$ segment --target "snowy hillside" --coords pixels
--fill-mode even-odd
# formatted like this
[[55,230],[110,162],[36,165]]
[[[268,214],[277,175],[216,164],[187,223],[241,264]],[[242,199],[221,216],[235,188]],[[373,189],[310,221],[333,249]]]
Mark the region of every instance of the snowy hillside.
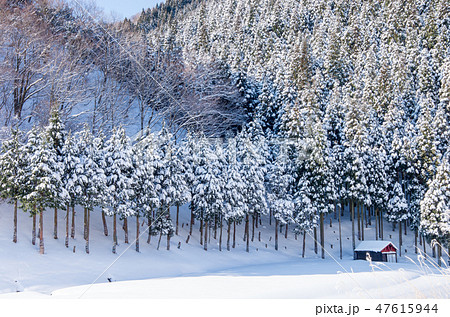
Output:
[[[279,252],[274,250],[273,225],[269,226],[267,217],[256,232],[256,238],[261,231],[261,243],[257,238],[251,243],[250,252],[245,252],[242,227],[238,227],[236,248],[229,251],[218,251],[217,241],[212,235],[209,251],[204,251],[198,240],[198,222],[191,238],[187,244],[189,213],[187,209],[182,206],[179,235],[172,238],[170,252],[162,246],[156,251],[157,238],[153,237],[150,246],[141,241],[141,253],[134,252],[134,245],[123,244],[123,231],[119,231],[118,255],[111,254],[112,238],[104,236],[100,212],[92,213],[91,244],[91,254],[84,253],[81,210],[77,210],[77,228],[75,239],[70,239],[69,248],[64,247],[64,214],[59,215],[59,239],[54,240],[52,236],[52,212],[44,213],[46,254],[38,255],[39,247],[31,245],[31,218],[19,211],[19,235],[17,244],[12,243],[12,206],[4,204],[0,206],[0,298],[37,298],[50,296],[54,298],[163,298],[388,298],[450,298],[450,278],[447,269],[437,270],[430,262],[425,261],[426,266],[411,263],[418,259],[413,252],[413,235],[409,232],[405,237],[403,250],[412,260],[402,256],[397,263],[374,263],[374,267],[365,261],[354,261],[351,252],[345,251],[340,261],[336,225],[332,219],[333,227],[326,226],[326,257],[324,261],[314,253],[314,246],[311,236],[306,239],[307,246],[305,258],[301,258],[301,236],[296,240],[290,231],[287,239],[281,236]],[[344,250],[351,250],[351,238],[344,234]],[[343,220],[343,232],[349,232],[351,222]],[[367,228],[366,237],[371,237],[373,229]],[[130,228],[135,227],[134,219],[129,221]],[[388,238],[392,233],[390,227],[385,233]],[[130,242],[134,240],[134,234],[130,232]],[[141,240],[147,240],[145,232]],[[111,218],[106,220],[111,227]],[[392,235],[395,244],[397,235]],[[95,286],[88,286],[95,281]]]
[[[421,1],[285,0],[168,0],[130,20],[108,22],[94,6],[80,1],[0,0],[0,121],[0,243],[0,297],[11,298],[367,298],[450,298],[450,36],[450,2],[446,0]],[[354,256],[364,260],[368,250],[372,258],[389,260],[389,264],[354,260]],[[380,247],[379,240],[390,241]]]

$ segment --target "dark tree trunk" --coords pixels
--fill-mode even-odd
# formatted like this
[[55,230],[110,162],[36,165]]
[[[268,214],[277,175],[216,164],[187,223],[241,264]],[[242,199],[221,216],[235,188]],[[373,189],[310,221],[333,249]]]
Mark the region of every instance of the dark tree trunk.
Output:
[[378,239],[379,233],[378,218],[378,208],[376,208],[375,211],[375,237],[377,241]]
[[314,248],[315,254],[318,254],[318,248],[317,233],[317,227],[314,227]]
[[208,243],[207,239],[208,237],[208,221],[205,221],[205,225],[204,240],[204,250],[207,251],[207,247]]
[[204,227],[203,218],[203,211],[201,211],[200,218],[200,229],[199,227],[200,234],[200,245],[203,245],[203,225]]
[[170,249],[170,239],[171,237],[169,232],[167,235],[167,251],[171,250]]
[[217,227],[219,219],[220,218],[216,215],[215,214],[214,221],[214,239],[217,239]]
[[43,207],[40,207],[39,225],[39,240],[40,240],[39,244],[40,250],[40,254],[44,254],[44,245],[43,228],[43,211],[44,213]]
[[378,227],[379,231],[378,234],[380,239],[383,240],[382,237],[382,210],[378,210],[377,208],[378,212],[378,221],[379,225]]
[[[211,241],[211,236],[212,236],[211,232],[212,228],[211,230],[211,225],[209,224],[208,227],[208,242],[210,245]],[[209,220],[208,222],[209,223]]]
[[220,219],[220,226],[219,241],[219,251],[222,251],[222,239],[223,225],[223,221],[221,216]]
[[179,221],[179,204],[177,204],[176,207],[177,208],[176,213],[176,227],[175,234],[178,235]]
[[53,233],[54,239],[58,239],[57,230],[57,209],[55,206],[54,211],[54,235]]
[[302,253],[302,257],[303,259],[305,255],[306,241],[306,229],[303,233],[303,240]]
[[251,240],[253,243],[254,239],[255,225],[255,215],[252,215],[252,235]]
[[117,242],[117,216],[114,209],[113,222],[113,244],[112,253],[115,254],[116,254]]
[[269,224],[271,227],[272,221],[272,211],[270,208],[269,213]]
[[233,241],[232,248],[235,248],[236,236],[236,223],[237,222],[233,221]]
[[380,224],[381,236],[381,240],[384,240],[384,228],[383,213],[384,212],[380,211]]
[[426,242],[424,237],[422,234],[423,245],[424,255],[425,259],[427,257],[426,248]]
[[278,219],[275,219],[275,250],[278,250],[278,227],[279,223]]
[[441,256],[442,258],[442,247],[440,243],[438,243],[437,246],[437,252],[438,262],[438,266],[441,267],[442,265]]
[[370,207],[366,207],[364,204],[362,208],[363,208],[364,223],[363,234],[362,232],[363,239],[364,241],[364,228],[367,228],[368,226],[368,214],[367,216],[368,208]]
[[71,238],[74,239],[75,237],[75,206],[72,206],[72,214],[71,231]]
[[162,231],[161,229],[158,242],[157,246],[157,250],[159,250],[160,244],[162,237]]
[[354,210],[354,206],[353,199],[351,199],[350,204],[351,215],[352,227],[352,247],[354,251],[356,247],[355,244],[355,225],[354,221],[355,219]]
[[246,234],[245,232],[246,238],[246,252],[249,252],[249,216],[247,213],[245,222],[245,226]]
[[288,223],[286,223],[285,228],[285,239],[289,238],[288,237]]
[[399,252],[399,256],[401,256],[402,239],[402,225],[400,220],[398,223],[399,240],[399,249],[398,247]]
[[127,217],[125,217],[123,222],[124,238],[124,243],[127,244],[129,243],[128,234],[128,222]]
[[365,225],[364,227],[365,210],[364,205],[361,205],[361,234],[361,240],[364,241],[364,229]]
[[[340,259],[342,259],[343,248],[342,243],[342,238],[341,221],[341,213],[339,210],[339,215],[338,219],[339,225],[339,236],[340,252]],[[343,208],[343,204],[342,203],[340,208],[344,209]]]
[[230,243],[231,229],[230,220],[228,220],[227,223],[227,250],[230,251]]
[[87,209],[87,214],[86,225],[87,229],[86,230],[86,245],[85,249],[87,254],[89,254],[89,237],[90,221],[90,211],[91,210]]
[[151,228],[152,223],[150,222],[152,222],[151,217],[151,215],[148,215],[147,218],[148,228],[149,228],[148,230],[148,234],[147,243],[150,244],[151,240],[152,231]]
[[17,243],[17,223],[18,225],[17,216],[18,202],[16,198],[14,201],[14,213],[13,218],[14,216],[13,224],[14,228],[13,233],[13,242],[16,243]]
[[324,240],[325,240],[324,231],[324,216],[322,212],[320,212],[320,236],[321,252],[321,256],[323,260],[325,257]]
[[418,252],[418,235],[417,228],[415,228],[414,232],[415,238],[414,236],[415,242],[414,240],[415,250],[416,255]]
[[195,221],[194,218],[194,208],[192,202],[191,205],[191,213],[190,226],[189,235],[192,235],[192,233],[194,222]]
[[84,236],[83,234],[85,241],[87,237],[87,210],[88,209],[84,208]]
[[70,210],[70,206],[68,203],[67,207],[66,216],[66,230],[65,245],[67,249],[69,245],[69,224]]
[[106,219],[105,213],[106,212],[102,211],[102,219],[104,231],[104,235],[107,236],[108,236],[108,231]]
[[357,210],[357,217],[358,233],[358,240],[361,240],[361,232],[360,215],[360,204],[358,203],[356,208]]
[[37,214],[33,213],[32,222],[33,223],[32,230],[32,245],[35,245],[36,239],[36,215]]
[[[170,249],[170,239],[171,237],[170,230],[167,234],[167,248],[166,248],[168,252]],[[170,220],[170,207],[167,208],[167,212],[166,219],[169,220]]]
[[140,252],[139,247],[140,232],[139,215],[140,214],[136,214],[136,240],[135,244],[136,248],[136,252]]

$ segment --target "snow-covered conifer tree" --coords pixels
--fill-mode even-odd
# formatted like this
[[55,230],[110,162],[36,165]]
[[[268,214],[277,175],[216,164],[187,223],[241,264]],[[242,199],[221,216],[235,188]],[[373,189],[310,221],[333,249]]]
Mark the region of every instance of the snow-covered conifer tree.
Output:
[[[343,153],[344,167],[344,173],[345,199],[350,200],[350,210],[352,217],[352,247],[356,248],[355,235],[355,206],[357,219],[360,220],[360,216],[362,208],[369,198],[368,194],[369,190],[367,184],[367,180],[366,155],[368,151],[367,138],[366,121],[364,120],[362,110],[357,108],[355,99],[347,95],[344,102],[347,109],[344,132],[346,141],[344,144],[345,149]],[[358,223],[358,238],[361,239],[361,230],[360,221]]]
[[223,204],[224,198],[224,170],[222,145],[219,143],[211,144],[204,137],[201,141],[201,149],[197,166],[195,172],[196,181],[194,194],[192,198],[196,208],[195,212],[197,216],[201,221],[204,226],[203,237],[201,237],[205,251],[207,249],[209,232],[211,223],[218,220],[222,215],[224,208]]
[[245,201],[245,194],[246,184],[242,175],[243,169],[241,161],[237,159],[237,147],[236,149],[237,142],[236,138],[229,138],[225,151],[225,168],[224,182],[225,180],[224,189],[224,219],[227,224],[227,250],[230,251],[231,243],[231,226],[233,223],[233,240],[232,247],[235,248],[236,232],[236,224],[239,224],[245,216],[248,210],[248,206]]
[[134,193],[132,186],[133,165],[132,158],[132,149],[129,138],[126,135],[124,129],[121,127],[114,130],[110,138],[105,142],[104,153],[103,157],[105,162],[104,173],[101,177],[106,179],[106,188],[103,205],[106,209],[106,213],[113,216],[113,247],[112,252],[116,254],[117,240],[117,214],[124,222],[123,226],[125,233],[125,243],[128,243],[128,238],[127,217],[135,215],[130,200]]
[[4,141],[1,146],[0,159],[0,196],[5,199],[14,203],[14,217],[13,242],[17,243],[17,216],[18,202],[22,189],[22,185],[20,181],[24,179],[18,176],[25,168],[23,160],[23,157],[20,152],[21,148],[21,139],[22,135],[19,129],[12,129],[10,138]]
[[104,171],[97,160],[99,156],[103,157],[99,147],[101,141],[93,137],[88,126],[86,125],[83,130],[77,134],[77,138],[79,150],[79,160],[76,165],[75,171],[76,175],[74,178],[74,186],[77,199],[77,203],[81,205],[84,209],[84,238],[86,241],[86,252],[89,253],[89,239],[90,215],[95,206],[103,206],[103,200],[107,197],[105,189],[106,179]]
[[134,214],[136,217],[136,251],[139,252],[139,235],[140,237],[139,220],[140,216],[146,217],[147,219],[151,219],[152,215],[152,210],[156,207],[155,202],[159,200],[156,196],[154,180],[154,169],[153,165],[155,161],[155,144],[154,135],[147,129],[144,134],[137,140],[132,149],[132,160],[133,164],[132,181],[133,195],[130,200]]
[[441,103],[432,121],[433,125],[433,128],[435,136],[435,141],[436,147],[438,151],[438,157],[441,158],[446,152],[450,146],[450,111],[446,111],[443,103]]
[[180,146],[177,154],[181,157],[182,161],[182,166],[184,173],[184,181],[187,191],[186,196],[189,196],[191,214],[189,230],[189,235],[192,235],[193,228],[195,216],[194,210],[195,210],[194,204],[192,200],[195,190],[195,180],[196,182],[195,171],[196,167],[198,164],[198,156],[200,152],[200,146],[199,137],[188,132],[186,136],[185,140]]
[[441,246],[448,247],[450,244],[450,166],[448,153],[439,166],[436,174],[429,184],[429,187],[425,194],[425,196],[420,205],[421,216],[420,225],[420,230],[429,241],[435,239],[438,243],[438,260],[440,265],[440,259],[442,255]]
[[66,215],[66,235],[65,244],[67,248],[69,244],[69,222],[70,208],[72,208],[72,216],[71,235],[74,239],[75,231],[75,206],[81,197],[78,196],[79,192],[77,191],[78,179],[77,168],[80,163],[80,149],[76,140],[70,133],[66,138],[62,149],[63,165],[63,170],[64,168],[62,183],[68,194],[67,208]]
[[156,216],[152,224],[152,232],[155,234],[159,233],[158,249],[163,235],[167,235],[167,249],[170,250],[170,239],[174,232],[172,221],[170,215],[170,208],[174,202],[176,186],[174,185],[175,180],[172,174],[171,162],[173,158],[174,148],[173,139],[166,127],[163,127],[156,137],[156,146],[154,170],[155,174],[154,175],[155,189],[158,197],[158,201],[156,209]]
[[322,249],[322,258],[325,258],[324,241],[324,214],[328,213],[334,210],[335,193],[334,184],[332,180],[328,154],[326,146],[326,141],[324,131],[322,127],[322,123],[319,121],[314,124],[311,123],[306,130],[307,137],[301,141],[297,150],[300,152],[297,157],[299,161],[297,164],[302,177],[308,180],[310,188],[303,191],[304,195],[308,194],[310,195],[306,201],[314,207],[320,219],[320,241]]
[[303,176],[300,178],[296,187],[297,187],[294,197],[294,203],[295,208],[293,218],[295,225],[294,232],[303,234],[303,245],[302,258],[305,254],[305,248],[306,234],[310,235],[313,229],[317,227],[318,222],[319,218],[319,214],[317,210],[317,206],[314,205],[311,198],[314,195],[311,193],[312,185],[307,178],[307,177]]
[[246,249],[249,253],[249,216],[255,217],[258,215],[267,213],[267,207],[265,187],[265,180],[264,176],[266,171],[265,155],[266,143],[260,127],[257,123],[253,123],[248,130],[243,130],[238,137],[237,142],[237,159],[241,162],[242,174],[242,179],[246,185],[245,192],[245,202],[248,209],[245,216],[245,229]]
[[420,177],[422,178],[422,182],[425,183],[433,177],[437,167],[439,156],[438,150],[436,146],[436,138],[435,131],[432,126],[432,117],[431,113],[433,105],[430,98],[425,98],[420,100],[419,104],[422,109],[417,122],[417,134],[414,143],[414,153],[413,159],[416,165],[416,167],[420,172]]
[[188,158],[187,160],[183,155],[183,145],[179,144],[174,144],[174,146],[172,158],[169,163],[170,163],[171,173],[173,181],[174,191],[173,200],[173,204],[176,205],[176,219],[175,234],[178,235],[180,206],[181,206],[190,201],[191,201],[191,188],[188,187],[192,180],[191,178],[192,174],[191,165]]
[[52,207],[57,200],[65,205],[69,197],[67,192],[63,186],[61,175],[62,169],[61,164],[58,160],[58,156],[45,131],[41,131],[38,135],[35,128],[28,135],[28,141],[25,147],[27,170],[25,174],[28,179],[27,186],[27,194],[22,198],[22,202],[26,209],[35,214],[39,210],[40,253],[44,254],[43,221],[43,212],[46,207]]
[[[65,177],[64,173],[65,171],[63,164],[64,157],[63,156],[63,149],[65,142],[66,136],[66,132],[63,124],[60,117],[59,111],[56,109],[54,109],[51,114],[50,118],[49,123],[45,128],[45,136],[49,145],[55,153],[56,164],[52,167],[61,179],[61,182]],[[62,209],[66,207],[67,196],[67,192],[63,186],[59,186],[63,183],[60,182],[56,187],[56,191],[53,196],[50,206],[54,208],[54,231],[53,233],[54,239],[57,239],[57,210]]]
[[33,225],[32,228],[32,244],[35,245],[36,237],[36,216],[38,213],[38,207],[34,201],[29,199],[28,195],[32,192],[33,188],[37,186],[34,179],[31,178],[33,169],[35,161],[33,160],[32,156],[41,145],[42,140],[39,136],[39,129],[35,126],[26,134],[26,140],[20,148],[20,152],[24,167],[19,170],[18,178],[18,182],[21,186],[21,190],[19,198],[23,211],[31,213]]
[[342,106],[342,94],[340,88],[335,88],[331,93],[330,100],[326,108],[323,123],[323,128],[327,138],[327,146],[328,148],[330,181],[332,181],[333,185],[332,187],[335,193],[335,202],[336,213],[338,214],[339,232],[340,256],[342,259],[342,239],[341,216],[342,216],[345,203],[345,191],[344,180],[345,162],[342,158],[344,153],[346,138],[344,131],[344,112]]
[[391,197],[388,203],[386,215],[387,220],[394,223],[398,223],[399,237],[399,254],[401,255],[402,236],[401,229],[401,223],[406,220],[410,218],[410,214],[409,214],[407,202],[401,185],[397,182],[396,182],[390,194]]
[[286,225],[292,221],[294,216],[294,199],[293,199],[295,176],[294,167],[289,157],[289,145],[284,143],[276,145],[277,147],[277,152],[274,159],[269,163],[267,171],[267,198],[271,212],[275,219],[275,250],[278,250],[278,224]]

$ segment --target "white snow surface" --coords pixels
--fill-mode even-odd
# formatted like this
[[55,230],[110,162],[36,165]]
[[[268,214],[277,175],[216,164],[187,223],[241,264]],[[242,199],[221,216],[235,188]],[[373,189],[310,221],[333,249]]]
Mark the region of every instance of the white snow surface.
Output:
[[[245,252],[245,243],[243,239],[243,225],[238,226],[236,249],[226,250],[226,229],[223,233],[222,252],[218,248],[218,240],[212,236],[206,252],[199,244],[198,222],[194,228],[193,235],[187,244],[189,214],[187,206],[181,207],[179,235],[171,238],[171,251],[166,251],[166,238],[162,239],[160,249],[156,250],[158,237],[153,237],[149,246],[146,232],[141,238],[141,252],[137,253],[132,245],[123,243],[124,234],[119,224],[118,229],[119,244],[117,255],[111,254],[112,240],[112,219],[107,218],[110,235],[104,237],[100,211],[96,210],[91,214],[90,254],[85,254],[82,233],[82,209],[77,209],[75,240],[71,238],[69,248],[64,247],[65,227],[65,212],[58,211],[58,239],[53,239],[53,211],[47,210],[44,215],[45,255],[39,255],[39,239],[34,247],[31,243],[31,217],[19,210],[18,229],[18,244],[12,242],[13,207],[4,203],[0,207],[0,299],[22,298],[55,298],[59,299],[76,298],[236,298],[450,298],[450,276],[448,268],[436,269],[431,262],[436,259],[430,258],[421,265],[413,251],[414,235],[410,232],[403,238],[402,255],[397,263],[370,263],[366,261],[354,261],[349,231],[351,224],[347,218],[343,224],[343,235],[344,250],[343,259],[339,261],[339,247],[337,223],[330,214],[326,221],[326,256],[324,260],[314,253],[314,246],[311,235],[306,237],[306,258],[301,258],[302,236],[295,240],[292,231],[285,240],[284,234],[279,234],[279,251],[274,250],[274,226],[269,226],[268,217],[263,217],[263,224],[255,232],[255,241],[250,243],[250,253]],[[394,241],[398,234],[385,222],[385,237]],[[135,218],[129,218],[130,243],[135,239]],[[374,236],[374,229],[370,227],[364,230],[367,238]],[[333,227],[329,227],[329,218],[333,219]],[[172,212],[172,219],[175,220],[175,208]],[[261,231],[261,243],[257,238]],[[146,230],[145,224],[140,230]]]
[[399,249],[390,241],[375,240],[372,240],[368,241],[363,241],[356,246],[355,251],[371,251],[378,252],[385,248],[387,246],[392,243],[393,246],[397,249]]

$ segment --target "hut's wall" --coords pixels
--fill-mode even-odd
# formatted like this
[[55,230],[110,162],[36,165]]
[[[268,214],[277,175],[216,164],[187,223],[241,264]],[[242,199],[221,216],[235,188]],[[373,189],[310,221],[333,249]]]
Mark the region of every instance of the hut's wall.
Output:
[[356,260],[366,260],[367,255],[365,254],[369,253],[370,256],[372,261],[380,261],[385,262],[387,261],[386,256],[381,253],[382,252],[364,251],[355,251],[354,258]]

